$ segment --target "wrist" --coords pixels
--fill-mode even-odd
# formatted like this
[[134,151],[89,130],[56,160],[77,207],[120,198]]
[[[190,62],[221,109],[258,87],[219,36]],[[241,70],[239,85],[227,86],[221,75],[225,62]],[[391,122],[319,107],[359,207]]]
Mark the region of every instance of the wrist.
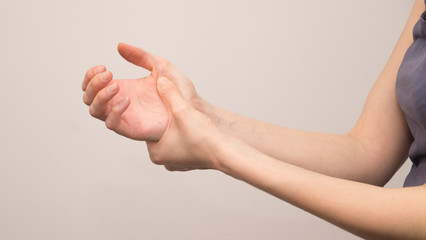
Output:
[[246,143],[225,134],[224,138],[215,145],[215,150],[213,154],[213,158],[214,168],[215,169],[233,177],[238,178],[234,173],[233,169],[237,163],[235,160],[239,159],[237,156],[246,152],[247,151],[251,151],[251,149]]
[[197,94],[191,101],[192,104],[196,110],[202,113],[211,119],[214,125],[219,129],[220,129],[225,125],[224,122],[223,118],[221,116],[220,109],[215,106],[209,102],[207,101]]

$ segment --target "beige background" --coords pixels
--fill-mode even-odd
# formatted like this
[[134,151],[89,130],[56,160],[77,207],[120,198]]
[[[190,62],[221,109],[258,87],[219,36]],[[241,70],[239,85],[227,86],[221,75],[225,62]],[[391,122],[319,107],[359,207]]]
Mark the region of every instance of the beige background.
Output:
[[[140,46],[171,61],[193,80],[200,94],[218,106],[259,119],[298,129],[344,133],[354,125],[370,88],[382,69],[402,29],[414,0],[369,0],[347,1],[337,0],[271,1],[223,0],[207,1],[185,0],[60,1],[56,0],[20,1],[2,0],[0,6],[0,64],[1,82],[0,105],[0,239],[272,239],[358,239],[350,234],[292,206],[219,172],[197,171],[186,173],[170,173],[149,161],[144,143],[125,139],[107,130],[101,122],[90,117],[87,108],[81,101],[82,93],[80,86],[85,71],[93,65],[104,64],[118,77],[138,77],[147,73],[123,61],[116,51],[116,43],[123,41]],[[409,167],[407,162],[388,186],[400,187]]]

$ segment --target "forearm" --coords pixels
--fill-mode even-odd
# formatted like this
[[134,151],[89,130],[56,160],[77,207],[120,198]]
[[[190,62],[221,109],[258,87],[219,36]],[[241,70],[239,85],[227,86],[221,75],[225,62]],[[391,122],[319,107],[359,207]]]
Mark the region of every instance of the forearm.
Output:
[[304,168],[330,176],[380,185],[385,184],[397,170],[406,159],[409,146],[412,140],[407,124],[397,101],[395,91],[395,86],[398,70],[406,50],[412,42],[412,29],[425,7],[422,0],[416,0],[406,25],[389,60],[372,89],[367,100],[359,120],[350,133],[342,135],[310,132],[290,129],[247,118],[231,112],[218,108],[203,100],[199,102],[198,109],[208,116],[213,119],[215,125],[224,133],[240,140],[260,151],[279,160]]
[[426,239],[426,207],[424,203],[426,199],[426,187],[399,189],[386,189],[356,182],[330,177],[294,166],[270,157],[238,141],[233,141],[221,145],[217,155],[218,169],[231,176],[244,181],[279,198],[322,218],[344,229],[367,239]]
[[[225,134],[238,139],[248,144],[254,148],[276,159],[310,170],[331,176],[353,180],[367,182],[381,185],[385,183],[382,179],[381,174],[373,173],[368,169],[363,168],[364,165],[370,167],[375,162],[372,158],[374,155],[355,138],[348,134],[330,134],[291,129],[252,119],[228,111],[214,106],[208,102],[204,102],[202,111],[213,119],[216,127]],[[390,176],[393,170],[389,170],[383,169]],[[361,161],[369,162],[369,164],[362,164]]]

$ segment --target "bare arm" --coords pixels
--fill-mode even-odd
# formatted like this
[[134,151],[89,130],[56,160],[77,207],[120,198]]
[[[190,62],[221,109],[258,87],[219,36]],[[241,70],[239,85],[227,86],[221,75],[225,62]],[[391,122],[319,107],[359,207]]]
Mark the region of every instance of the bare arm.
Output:
[[219,162],[218,169],[229,175],[246,182],[287,202],[305,210],[350,232],[367,239],[426,239],[426,190],[426,185],[419,187],[393,189],[383,188],[352,181],[335,178],[320,174],[279,161],[262,153],[243,143],[236,141],[228,141],[219,147],[216,162]]
[[[158,142],[147,142],[149,154],[154,163],[163,165],[169,170],[216,169],[259,188],[357,235],[370,239],[426,239],[426,186],[398,189],[387,189],[344,179],[343,178],[380,185],[386,182],[406,157],[408,147],[412,139],[395,97],[395,82],[398,69],[406,50],[412,41],[411,31],[420,14],[425,9],[422,0],[417,0],[404,30],[388,63],[370,93],[359,121],[350,133],[343,135],[335,135],[292,130],[249,119],[214,107],[203,101],[190,97],[182,89],[182,75],[159,76],[156,82],[159,95],[164,103],[169,117],[166,130]],[[117,119],[116,124],[110,125],[113,130],[118,129],[128,106],[118,103],[112,105],[112,111],[103,111],[103,117]],[[194,105],[201,111],[195,110]]]
[[[165,130],[168,121],[166,111],[159,97],[154,89],[155,82],[160,75],[170,78],[179,88],[184,97],[201,112],[213,119],[214,123],[223,133],[228,134],[245,142],[262,152],[275,158],[310,170],[331,176],[364,182],[379,185],[385,184],[406,159],[409,145],[412,139],[396,99],[395,92],[396,75],[404,54],[412,41],[412,29],[419,16],[424,9],[424,3],[420,0],[416,0],[409,18],[402,34],[389,60],[370,93],[361,116],[355,127],[347,134],[331,134],[311,132],[291,129],[277,126],[238,115],[216,107],[205,101],[197,94],[191,81],[166,60],[155,56],[141,49],[125,44],[120,44],[118,50],[125,59],[152,72],[150,76],[144,78],[118,81],[112,79],[112,74],[108,72],[106,81],[101,80],[106,71],[105,67],[96,67],[89,70],[83,82],[84,102],[89,105],[91,115],[104,121],[109,128],[124,136],[134,139],[156,141],[161,137]],[[146,89],[150,89],[150,96],[145,95]],[[115,90],[107,91],[111,86],[116,86]],[[122,109],[120,103],[128,108]]]
[[212,118],[215,124],[221,131],[245,142],[262,152],[280,160],[311,170],[331,176],[364,182],[383,186],[399,168],[406,159],[409,146],[412,140],[411,135],[397,101],[395,91],[395,85],[397,74],[400,64],[407,49],[412,42],[412,30],[421,13],[425,8],[423,1],[417,0],[414,5],[406,25],[387,64],[378,78],[369,95],[360,118],[355,127],[348,134],[331,134],[311,132],[291,129],[247,118],[216,107],[204,101],[199,104],[199,110]]
[[426,186],[395,189],[384,188],[357,182],[328,176],[304,169],[273,158],[257,150],[245,143],[222,133],[217,129],[210,119],[192,107],[190,103],[182,98],[177,87],[170,81],[164,78],[158,78],[158,90],[168,110],[170,118],[170,123],[165,133],[158,142],[147,142],[151,159],[154,163],[163,165],[169,170],[214,169],[219,170],[235,178],[242,180],[287,202],[301,208],[361,237],[369,239],[426,239]]

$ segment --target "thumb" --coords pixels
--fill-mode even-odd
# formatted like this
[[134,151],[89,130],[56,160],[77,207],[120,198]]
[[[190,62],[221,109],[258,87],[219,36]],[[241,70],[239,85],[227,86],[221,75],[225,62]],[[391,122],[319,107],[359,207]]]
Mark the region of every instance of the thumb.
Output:
[[154,55],[151,54],[140,48],[127,44],[123,43],[119,43],[118,47],[118,51],[123,58],[129,62],[141,67],[142,67],[150,71],[152,71],[154,67],[154,63],[155,59]]
[[157,89],[160,96],[166,107],[170,112],[174,112],[178,111],[178,110],[186,107],[188,103],[183,99],[179,90],[177,86],[167,78],[163,76],[160,76],[157,80]]

